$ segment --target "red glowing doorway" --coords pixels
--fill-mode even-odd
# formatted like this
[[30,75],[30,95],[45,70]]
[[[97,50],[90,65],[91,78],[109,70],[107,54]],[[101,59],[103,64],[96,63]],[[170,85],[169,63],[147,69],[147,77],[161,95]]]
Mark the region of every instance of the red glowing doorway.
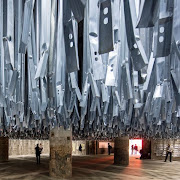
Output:
[[129,154],[132,155],[140,155],[139,151],[142,149],[142,139],[130,139],[129,142]]

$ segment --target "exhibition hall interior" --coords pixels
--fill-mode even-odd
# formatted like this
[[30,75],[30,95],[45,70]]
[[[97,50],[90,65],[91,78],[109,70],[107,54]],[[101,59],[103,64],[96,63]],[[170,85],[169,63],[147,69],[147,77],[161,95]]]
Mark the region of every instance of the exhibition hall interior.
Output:
[[59,179],[70,180],[152,180],[180,179],[180,46],[180,0],[0,0],[0,180],[55,180]]

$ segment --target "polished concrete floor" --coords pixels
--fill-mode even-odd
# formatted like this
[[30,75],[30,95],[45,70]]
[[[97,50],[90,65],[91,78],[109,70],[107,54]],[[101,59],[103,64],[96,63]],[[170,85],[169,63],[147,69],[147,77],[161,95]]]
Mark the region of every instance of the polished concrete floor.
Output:
[[[111,180],[141,180],[152,179],[157,180],[161,179],[165,180],[173,179],[180,180],[180,162],[176,161],[171,162],[167,162],[150,160],[141,160],[134,156],[130,156],[130,162],[129,166],[117,166],[113,165],[113,156],[99,155],[97,156],[73,156],[73,175],[72,180]],[[4,163],[0,163],[0,180],[53,180],[53,178],[50,178],[48,172],[48,164],[49,156],[42,156],[41,162],[40,166],[35,163],[35,157],[29,156],[18,156],[16,157],[10,157],[9,162]]]

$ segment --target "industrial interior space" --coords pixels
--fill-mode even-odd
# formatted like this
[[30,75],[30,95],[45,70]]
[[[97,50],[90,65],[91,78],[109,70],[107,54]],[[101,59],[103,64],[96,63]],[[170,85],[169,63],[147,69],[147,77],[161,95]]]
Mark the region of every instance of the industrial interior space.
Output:
[[58,179],[75,180],[147,180],[151,179],[158,180],[180,179],[180,45],[180,0],[0,0],[0,180],[54,180]]

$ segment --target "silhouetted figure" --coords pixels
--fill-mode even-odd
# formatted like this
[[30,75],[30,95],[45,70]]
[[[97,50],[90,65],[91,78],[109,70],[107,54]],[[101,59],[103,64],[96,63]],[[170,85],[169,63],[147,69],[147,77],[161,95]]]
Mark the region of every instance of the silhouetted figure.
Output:
[[40,164],[40,149],[38,143],[36,147],[35,146],[36,156],[37,164]]
[[170,145],[169,143],[166,149],[166,154],[165,161],[164,161],[165,163],[168,157],[169,154],[170,156],[170,163],[172,159],[172,154],[173,150],[170,146]]
[[42,154],[43,147],[41,143],[40,144],[39,146],[40,154]]
[[80,143],[79,150],[81,153],[82,151],[82,147]]
[[131,148],[131,153],[133,156],[134,145],[132,145]]
[[134,150],[135,150],[135,154],[137,154],[138,148],[136,144],[135,143]]
[[108,144],[108,155],[110,155],[112,147],[109,142]]

